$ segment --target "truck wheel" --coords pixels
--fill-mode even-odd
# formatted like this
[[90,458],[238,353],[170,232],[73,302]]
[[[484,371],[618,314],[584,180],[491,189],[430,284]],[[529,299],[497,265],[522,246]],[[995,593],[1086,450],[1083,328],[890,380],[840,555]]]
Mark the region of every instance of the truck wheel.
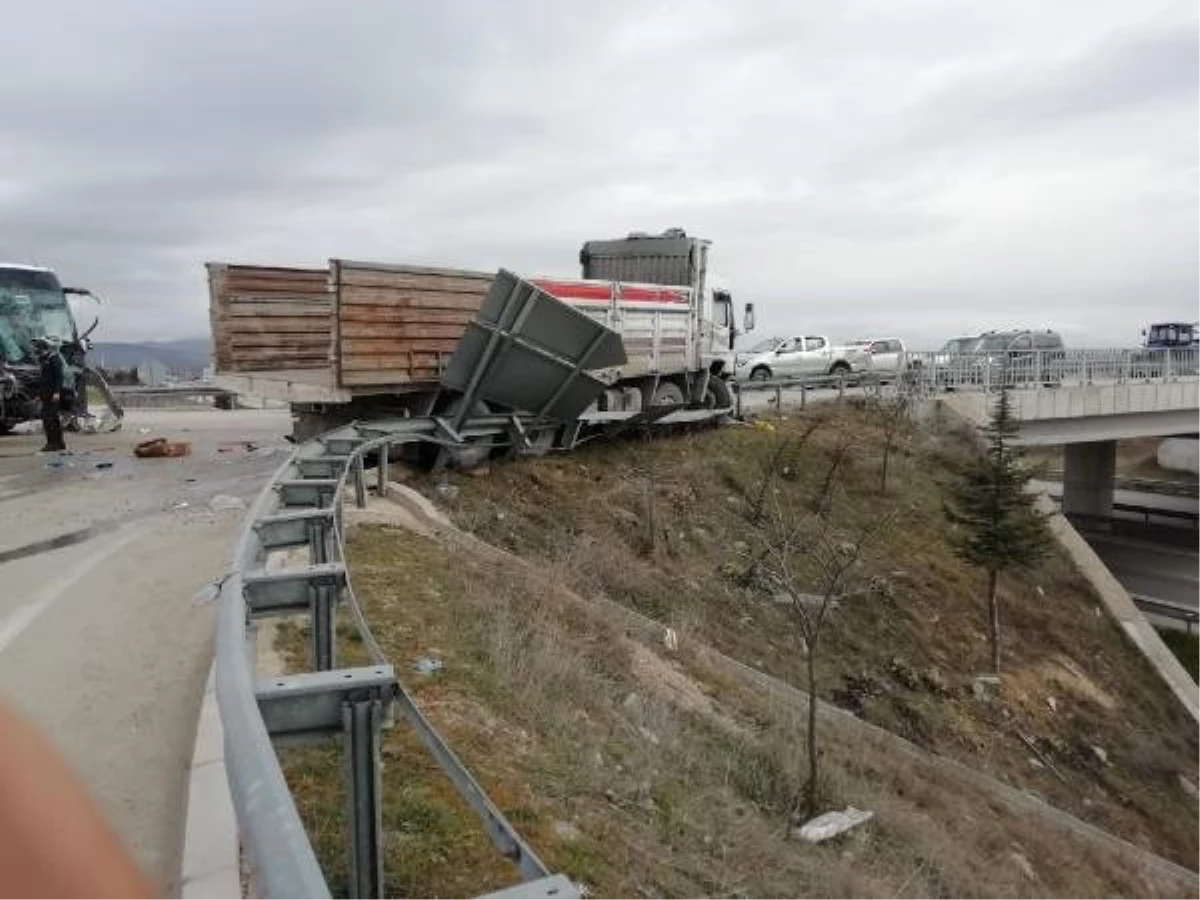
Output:
[[770,369],[766,366],[756,366],[750,374],[750,380],[762,382],[770,380],[772,373]]
[[830,375],[836,377],[844,377],[848,375],[851,370],[849,365],[843,361],[838,361],[831,366],[829,372]]
[[733,401],[729,386],[724,379],[714,376],[710,376],[704,399],[704,406],[709,409],[726,409],[732,407]]
[[680,406],[685,403],[683,392],[674,382],[664,380],[659,382],[648,407]]

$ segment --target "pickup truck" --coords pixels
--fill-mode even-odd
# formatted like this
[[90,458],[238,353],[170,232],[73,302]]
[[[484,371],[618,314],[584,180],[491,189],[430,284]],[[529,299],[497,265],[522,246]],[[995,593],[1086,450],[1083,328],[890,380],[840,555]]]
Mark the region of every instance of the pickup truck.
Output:
[[735,376],[738,380],[766,381],[777,378],[785,378],[827,376],[849,376],[865,368],[865,357],[860,347],[835,346],[827,336],[808,336],[787,337],[774,349],[737,361]]

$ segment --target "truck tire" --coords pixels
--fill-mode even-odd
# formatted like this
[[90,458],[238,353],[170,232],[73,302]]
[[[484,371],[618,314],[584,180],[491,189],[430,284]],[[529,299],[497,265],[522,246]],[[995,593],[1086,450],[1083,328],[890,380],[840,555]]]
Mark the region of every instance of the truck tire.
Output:
[[835,377],[845,377],[850,374],[851,370],[849,364],[844,361],[837,361],[831,365],[828,374]]
[[663,380],[656,387],[652,398],[646,407],[682,406],[685,402],[683,391],[678,385],[671,381]]
[[704,406],[709,409],[724,409],[732,407],[733,401],[729,386],[725,380],[711,375],[704,397]]
[[772,373],[769,367],[762,365],[755,367],[749,375],[751,381],[767,381],[771,379]]

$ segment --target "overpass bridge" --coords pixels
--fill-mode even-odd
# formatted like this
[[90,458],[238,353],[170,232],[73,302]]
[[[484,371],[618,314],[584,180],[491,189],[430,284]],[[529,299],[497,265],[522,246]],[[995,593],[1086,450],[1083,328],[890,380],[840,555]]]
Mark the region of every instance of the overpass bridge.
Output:
[[916,386],[965,419],[984,426],[990,419],[999,390],[1007,388],[1020,429],[1014,443],[1027,446],[1064,445],[1062,508],[1066,514],[1110,519],[1113,513],[1116,442],[1123,439],[1197,435],[1200,412],[1200,380],[1197,376],[1197,350],[1177,350],[1156,360],[1145,351],[1104,351],[1059,351],[1047,359],[1032,353],[1017,366],[1006,361],[999,369],[962,366],[952,369],[932,367],[917,379]]

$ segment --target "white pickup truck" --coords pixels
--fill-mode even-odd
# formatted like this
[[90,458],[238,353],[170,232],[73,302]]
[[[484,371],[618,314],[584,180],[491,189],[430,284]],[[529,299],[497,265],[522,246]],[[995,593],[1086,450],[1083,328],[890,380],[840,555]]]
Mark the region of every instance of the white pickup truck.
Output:
[[806,376],[849,376],[864,369],[865,355],[860,347],[834,346],[827,336],[808,336],[788,337],[774,348],[737,361],[735,377],[739,380],[754,380],[765,381],[777,378],[790,378]]

